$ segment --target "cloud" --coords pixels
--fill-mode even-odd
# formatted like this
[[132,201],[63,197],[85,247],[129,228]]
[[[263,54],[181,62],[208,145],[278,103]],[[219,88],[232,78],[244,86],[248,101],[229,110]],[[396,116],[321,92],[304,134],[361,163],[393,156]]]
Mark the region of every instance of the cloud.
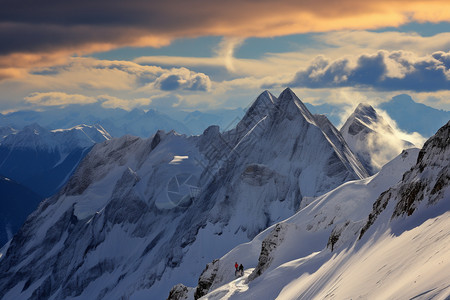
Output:
[[402,51],[379,51],[373,55],[365,54],[361,55],[355,59],[347,58],[342,58],[334,61],[330,61],[322,56],[317,57],[306,69],[297,73],[294,78],[288,85],[296,87],[321,88],[354,87],[360,87],[371,88],[382,91],[389,91],[406,90],[418,92],[424,92],[444,90],[450,89],[450,82],[449,53],[441,52],[436,52],[429,56],[418,56],[410,52]]
[[[413,51],[420,55],[425,55],[437,51],[450,48],[450,32],[441,33],[430,36],[422,36],[414,32],[398,32],[392,31],[382,32],[360,31],[340,31],[336,32],[330,32],[313,35],[315,40],[328,46],[331,46],[327,55],[331,55],[330,51],[342,56],[344,54],[354,54],[356,51],[370,53],[381,49],[389,51],[402,50],[406,50]],[[340,49],[342,51],[336,51]]]
[[26,97],[25,96],[25,101],[35,106],[65,106],[71,104],[89,104],[97,102],[96,98],[83,95],[79,94],[69,94],[61,92],[45,92],[41,93],[39,92],[35,92]]
[[[433,22],[448,21],[450,17],[450,3],[445,0],[426,1],[422,0],[369,0],[365,1],[349,0],[338,1],[326,0],[322,1],[294,0],[256,2],[247,0],[213,1],[202,0],[182,1],[140,1],[136,0],[111,2],[106,0],[92,1],[85,0],[73,1],[27,0],[23,1],[3,0],[0,15],[0,57],[6,58],[13,54],[20,55],[34,54],[38,56],[42,55],[71,53],[84,54],[126,46],[147,46],[158,47],[169,44],[172,40],[182,37],[220,36],[245,38],[250,37],[269,37],[312,32],[322,32],[338,30],[350,30],[372,29],[390,26],[397,26],[410,22]],[[0,59],[0,63],[7,63],[6,59]],[[38,58],[28,62],[32,65]]]
[[180,68],[176,69],[174,68],[169,71],[164,73],[158,78],[156,80],[154,85],[161,90],[166,91],[182,90],[195,91],[209,91],[211,87],[211,82],[208,76],[202,73],[196,73],[189,70],[185,68]]
[[234,59],[235,61],[234,54],[236,48],[243,44],[244,40],[243,38],[235,37],[225,37],[218,46],[216,50],[216,54],[219,58],[223,59],[223,63],[226,68],[229,72],[233,72],[235,71],[234,64]]
[[377,113],[382,116],[382,119],[386,121],[389,127],[381,126],[372,126],[372,129],[379,134],[368,134],[366,148],[371,152],[371,163],[376,169],[380,169],[385,164],[401,153],[405,149],[413,147],[407,143],[412,143],[414,147],[421,148],[426,140],[423,136],[416,132],[412,133],[407,133],[401,130],[385,111],[377,108]]
[[30,72],[33,81],[42,81],[42,87],[53,87],[57,86],[62,89],[80,89],[86,91],[99,91],[103,90],[118,91],[130,91],[149,92],[156,89],[166,91],[184,90],[193,91],[208,91],[211,87],[211,81],[208,75],[192,71],[186,68],[174,68],[168,69],[155,66],[146,66],[127,61],[116,61],[98,60],[90,58],[72,58],[68,64],[45,68],[36,68]]
[[79,94],[72,94],[61,92],[35,92],[24,98],[24,100],[35,108],[56,107],[64,107],[70,105],[81,105],[98,104],[106,108],[121,108],[127,110],[131,110],[137,107],[144,108],[148,108],[150,105],[154,108],[165,108],[174,106],[181,100],[170,96],[165,93],[148,97],[125,99],[105,94],[94,96],[90,96]]

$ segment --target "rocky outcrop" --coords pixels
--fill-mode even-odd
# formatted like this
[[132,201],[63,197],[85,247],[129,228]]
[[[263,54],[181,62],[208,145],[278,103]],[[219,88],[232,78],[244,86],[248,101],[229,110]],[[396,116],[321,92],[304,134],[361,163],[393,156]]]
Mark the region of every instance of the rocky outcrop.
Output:
[[273,259],[273,253],[282,242],[284,239],[287,227],[286,224],[279,223],[275,227],[267,237],[263,241],[261,247],[261,252],[258,260],[258,264],[251,274],[248,276],[247,282],[251,281],[263,274],[265,270],[269,268]]
[[387,191],[381,194],[374,204],[372,213],[369,216],[367,222],[360,232],[360,239],[375,221],[380,214],[385,210],[389,202],[396,201],[394,210],[391,218],[398,217],[404,215],[412,215],[418,207],[421,202],[426,201],[426,205],[432,205],[443,199],[448,201],[445,197],[445,191],[449,188],[450,178],[450,121],[440,129],[437,133],[426,142],[419,154],[416,165],[410,170],[405,173],[401,182]]
[[197,288],[196,289],[194,296],[195,299],[198,299],[207,294],[209,290],[213,283],[218,271],[219,267],[219,259],[217,259],[206,265],[206,267],[202,273],[199,279]]
[[188,287],[184,286],[186,285],[180,284],[176,284],[171,290],[167,299],[168,300],[183,300],[188,299],[190,291],[194,288]]

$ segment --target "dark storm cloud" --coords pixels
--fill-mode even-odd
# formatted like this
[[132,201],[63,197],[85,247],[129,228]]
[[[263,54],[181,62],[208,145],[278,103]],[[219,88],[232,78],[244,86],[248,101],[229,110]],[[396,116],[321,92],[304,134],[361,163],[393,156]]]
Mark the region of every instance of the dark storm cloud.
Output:
[[320,88],[353,87],[367,87],[383,91],[408,90],[418,92],[424,92],[450,89],[450,53],[440,52],[433,53],[431,57],[414,57],[409,53],[401,51],[390,52],[380,51],[374,55],[362,55],[357,58],[356,65],[352,65],[349,59],[346,58],[331,62],[320,56],[306,69],[297,73],[292,81],[288,85],[295,87]]
[[0,0],[0,55],[23,52],[34,53],[65,50],[90,52],[128,45],[135,46],[160,46],[169,43],[171,39],[182,37],[192,37],[208,35],[249,37],[254,36],[265,37],[299,33],[347,29],[363,29],[387,26],[395,26],[412,21],[438,21],[447,20],[450,15],[449,3],[445,0],[437,0],[432,2],[421,0],[346,0],[338,1],[326,0],[320,1],[298,0],[268,1],[240,0],[219,1],[193,0],[150,1],[138,0],[123,1],[119,0],[86,0],[72,1],[50,0]]

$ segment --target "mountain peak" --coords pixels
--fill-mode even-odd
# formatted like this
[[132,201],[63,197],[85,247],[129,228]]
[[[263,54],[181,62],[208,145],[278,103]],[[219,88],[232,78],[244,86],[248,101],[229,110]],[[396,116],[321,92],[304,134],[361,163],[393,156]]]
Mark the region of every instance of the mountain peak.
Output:
[[377,113],[373,107],[369,104],[365,103],[359,103],[354,112],[355,115],[362,115],[369,116],[375,118],[377,117]]
[[401,95],[397,95],[393,97],[392,96],[392,101],[393,101],[400,104],[411,104],[416,103],[412,98],[410,95],[406,94],[399,94]]
[[308,122],[316,125],[314,116],[312,114],[307,108],[304,104],[288,86],[278,97],[279,101],[279,106],[278,104],[279,109],[283,111],[286,117],[291,120],[300,114]]
[[288,100],[297,98],[297,97],[293,91],[288,87],[281,92],[278,98],[281,99]]

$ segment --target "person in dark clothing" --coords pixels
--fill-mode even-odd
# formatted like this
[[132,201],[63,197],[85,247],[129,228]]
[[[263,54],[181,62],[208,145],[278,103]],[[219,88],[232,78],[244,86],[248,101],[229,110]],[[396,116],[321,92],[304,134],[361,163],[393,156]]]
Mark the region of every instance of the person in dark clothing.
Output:
[[242,264],[240,264],[239,269],[241,277],[242,276],[244,275],[244,268]]

